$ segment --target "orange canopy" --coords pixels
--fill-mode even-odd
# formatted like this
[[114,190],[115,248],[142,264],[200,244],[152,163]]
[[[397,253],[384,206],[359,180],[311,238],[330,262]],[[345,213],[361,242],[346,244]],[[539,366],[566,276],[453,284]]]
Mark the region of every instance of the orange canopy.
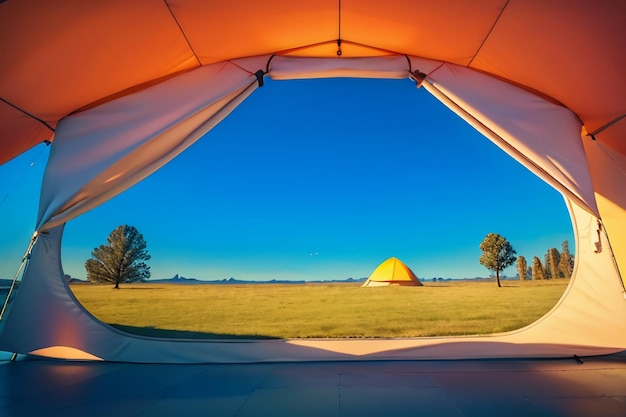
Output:
[[626,87],[624,50],[626,5],[623,1],[566,0],[484,0],[469,2],[461,0],[443,0],[435,2],[354,0],[320,0],[313,2],[278,0],[270,2],[246,1],[210,2],[198,0],[122,0],[94,1],[69,0],[54,2],[22,0],[0,2],[0,164],[43,141],[52,141],[58,121],[73,112],[199,66],[236,58],[266,54],[330,57],[337,57],[338,39],[343,57],[404,54],[449,62],[488,73],[562,103],[576,114],[594,137],[623,155],[626,151],[626,120]]

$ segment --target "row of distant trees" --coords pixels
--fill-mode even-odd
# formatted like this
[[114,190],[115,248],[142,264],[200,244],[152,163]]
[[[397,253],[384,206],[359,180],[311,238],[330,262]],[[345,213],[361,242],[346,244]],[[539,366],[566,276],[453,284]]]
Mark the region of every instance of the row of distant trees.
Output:
[[[123,282],[141,282],[147,280],[150,276],[150,267],[145,263],[152,257],[148,254],[146,241],[134,226],[122,225],[113,230],[107,239],[108,243],[92,250],[92,257],[85,262],[88,280],[93,283],[113,283],[115,288],[119,288],[119,284]],[[542,280],[547,279],[570,278],[572,274],[574,263],[574,258],[569,251],[568,242],[563,241],[561,253],[555,248],[550,248],[544,256],[544,264],[536,255],[530,266],[524,256],[515,257],[516,252],[506,238],[495,233],[489,233],[479,247],[484,252],[479,260],[482,265],[495,272],[498,286],[500,287],[500,272],[517,261],[518,276],[520,280]]]
[[562,242],[562,248],[560,252],[557,248],[549,248],[544,257],[544,262],[538,257],[534,255],[531,265],[528,265],[526,258],[522,256],[517,257],[517,266],[518,276],[520,280],[529,280],[527,279],[537,280],[567,278],[571,278],[574,264],[574,256],[570,253],[567,240]]
[[570,278],[572,274],[574,263],[574,258],[569,251],[568,242],[564,241],[562,244],[562,251],[560,252],[555,248],[550,248],[545,255],[544,259],[544,263],[535,255],[530,266],[524,256],[515,257],[516,252],[506,238],[496,233],[489,233],[480,245],[480,249],[484,252],[478,261],[488,269],[495,272],[497,284],[500,288],[500,272],[517,261],[518,276],[520,280],[524,280],[528,279],[537,280],[566,278]]

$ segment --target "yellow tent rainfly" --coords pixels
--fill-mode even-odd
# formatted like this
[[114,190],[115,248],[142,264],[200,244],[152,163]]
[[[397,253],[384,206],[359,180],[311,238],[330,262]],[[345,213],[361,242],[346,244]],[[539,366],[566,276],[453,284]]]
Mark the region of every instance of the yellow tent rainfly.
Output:
[[422,284],[412,270],[401,261],[395,257],[391,257],[379,265],[364,283],[362,287],[381,286],[422,286]]
[[[15,298],[0,321],[0,350],[79,359],[96,358],[108,361],[180,363],[321,360],[548,357],[602,354],[626,349],[626,302],[622,277],[626,276],[626,26],[626,1],[592,0],[450,0],[427,2],[408,0],[225,1],[169,0],[46,1],[10,0],[0,2],[0,164],[41,142],[51,142],[52,148],[43,181],[36,230],[28,265]],[[411,78],[490,140],[562,194],[571,215],[576,244],[576,266],[569,288],[554,308],[538,322],[517,331],[483,337],[350,340],[178,341],[126,335],[94,319],[71,296],[62,272],[60,248],[65,223],[104,202],[145,178],[206,134],[263,83],[264,76],[276,80],[330,77]]]

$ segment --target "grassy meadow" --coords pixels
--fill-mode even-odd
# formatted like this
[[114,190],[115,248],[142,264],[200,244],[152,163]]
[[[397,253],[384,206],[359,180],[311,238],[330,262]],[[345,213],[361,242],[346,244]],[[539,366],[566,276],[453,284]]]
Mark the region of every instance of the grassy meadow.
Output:
[[125,284],[117,291],[110,285],[75,284],[70,287],[85,308],[102,321],[128,332],[149,336],[189,338],[326,338],[343,337],[358,338],[434,336],[487,334],[517,329],[533,322],[550,310],[562,295],[570,280],[547,280],[543,281],[503,281],[503,287],[498,289],[494,282],[462,281],[457,282],[425,283],[423,287],[373,287],[363,288],[353,283],[317,284],[180,285],[170,284]]

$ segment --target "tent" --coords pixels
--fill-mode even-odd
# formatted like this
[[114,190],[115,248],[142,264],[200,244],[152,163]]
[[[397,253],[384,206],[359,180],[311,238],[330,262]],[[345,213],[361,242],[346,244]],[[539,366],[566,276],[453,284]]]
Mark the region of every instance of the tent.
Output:
[[364,287],[383,286],[422,286],[422,284],[412,270],[401,261],[395,257],[391,257],[384,261],[375,269],[362,286]]
[[[626,260],[626,59],[624,52],[626,2],[615,0],[502,0],[417,2],[406,0],[297,2],[282,0],[265,3],[244,0],[218,3],[193,0],[84,1],[0,1],[0,164],[41,142],[53,143],[42,185],[38,218],[20,287],[1,320],[0,350],[61,358],[143,362],[256,362],[267,361],[559,356],[609,353],[626,349],[626,303],[624,283]],[[62,276],[60,245],[64,224],[147,177],[204,135],[263,83],[265,76],[277,80],[324,77],[411,78],[524,166],[561,193],[570,212],[576,241],[576,265],[571,284],[553,310],[537,322],[518,331],[484,337],[376,340],[313,340],[197,342],[143,338],[127,335],[97,321],[76,302]]]

